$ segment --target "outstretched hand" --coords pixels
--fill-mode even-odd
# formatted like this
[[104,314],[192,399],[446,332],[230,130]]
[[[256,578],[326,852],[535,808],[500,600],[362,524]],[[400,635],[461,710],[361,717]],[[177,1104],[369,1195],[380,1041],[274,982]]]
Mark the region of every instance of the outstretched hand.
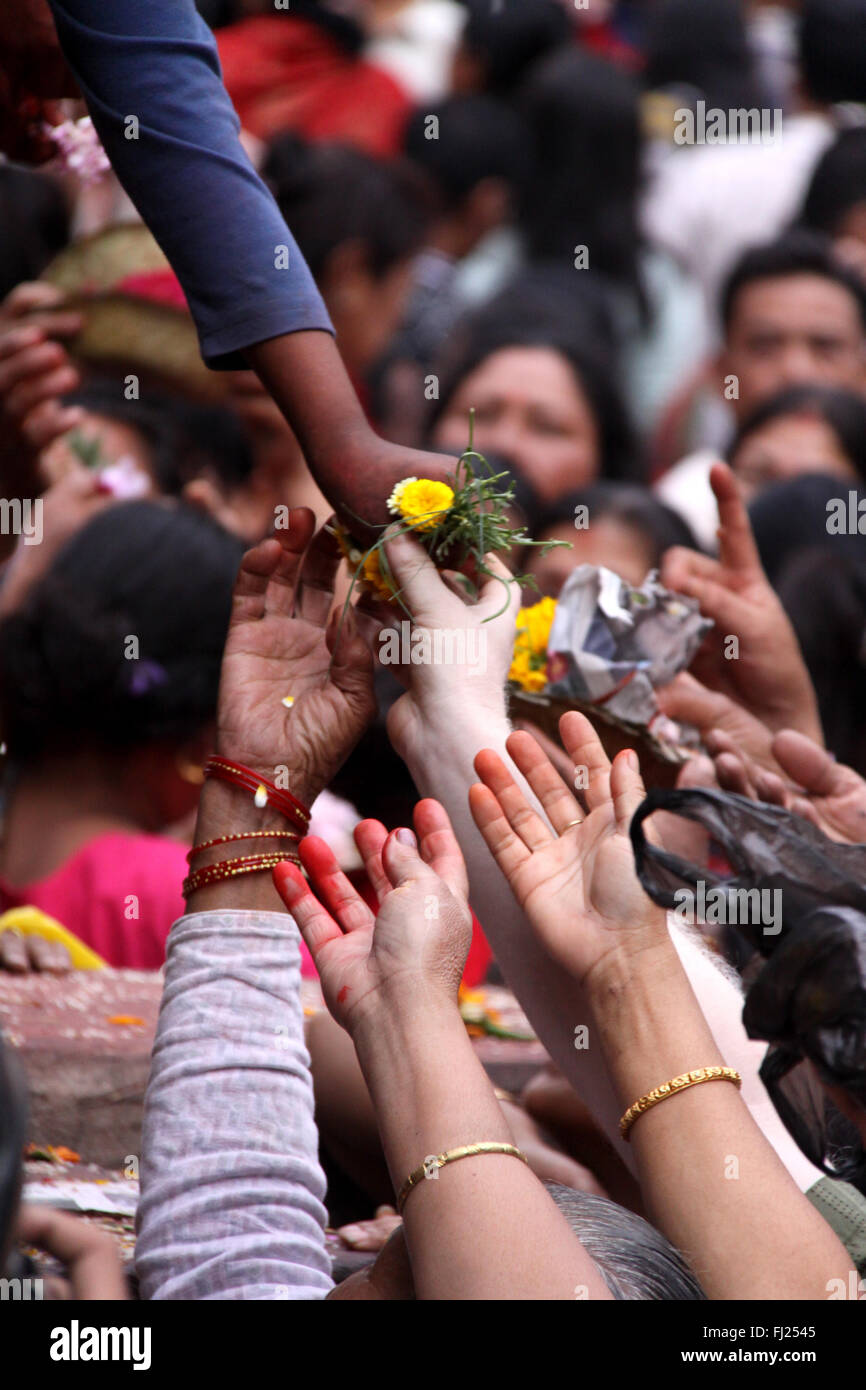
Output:
[[331,780],[375,713],[371,654],[356,629],[351,609],[347,611],[341,627],[337,610],[332,612],[334,583],[341,556],[334,538],[324,529],[313,538],[314,514],[307,508],[295,508],[289,513],[289,526],[248,551],[243,559],[233,594],[231,619],[224,653],[219,696],[217,751],[272,779],[281,765],[288,767],[293,793],[308,805]]
[[467,882],[464,861],[446,813],[436,801],[423,800],[414,808],[417,837],[405,828],[389,834],[379,822],[368,820],[356,827],[355,839],[380,907],[375,915],[340,869],[335,856],[323,840],[309,836],[300,842],[301,860],[319,896],[315,896],[297,867],[289,862],[277,865],[272,876],[281,897],[296,921],[318,970],[326,1003],[334,1019],[353,1035],[389,999],[428,1001],[431,997],[456,1006],[458,988],[471,940],[471,916],[467,902]]
[[[661,567],[661,580],[668,588],[698,600],[702,613],[717,625],[705,640],[690,670],[707,686],[737,701],[772,731],[795,727],[816,741],[823,741],[816,698],[793,628],[762,567],[747,512],[731,470],[726,464],[716,463],[709,476],[719,507],[719,556],[718,560],[678,546],[666,552]],[[731,655],[730,637],[737,638],[738,649]]]
[[625,749],[611,765],[593,727],[585,717],[573,711],[560,719],[560,736],[575,768],[585,768],[587,814],[531,734],[514,733],[506,748],[543,809],[552,830],[532,808],[497,754],[485,749],[474,762],[482,784],[470,788],[470,807],[476,824],[545,949],[582,984],[608,955],[668,942],[665,914],[646,897],[636,876],[628,825],[645,795],[635,752]]

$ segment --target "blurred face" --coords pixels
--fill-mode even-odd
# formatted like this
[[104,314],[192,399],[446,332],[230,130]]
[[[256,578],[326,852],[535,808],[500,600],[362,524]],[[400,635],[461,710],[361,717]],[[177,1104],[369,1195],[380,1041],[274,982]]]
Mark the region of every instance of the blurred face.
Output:
[[852,294],[844,287],[816,274],[798,274],[753,282],[740,291],[735,300],[722,361],[724,375],[736,375],[739,385],[739,397],[733,403],[738,418],[744,419],[759,402],[785,387],[814,382],[862,391],[866,385],[866,346],[858,306]]
[[522,568],[537,579],[541,596],[557,597],[573,569],[582,564],[603,565],[637,588],[653,564],[653,552],[645,537],[635,529],[612,518],[605,517],[578,531],[570,522],[564,522],[539,534],[535,539],[564,541],[572,548],[556,547],[543,556],[530,550]]
[[732,460],[732,464],[747,502],[772,483],[787,480],[802,474],[823,473],[848,481],[857,481],[857,474],[831,427],[819,415],[804,413],[777,418],[752,433],[745,439]]
[[594,481],[600,470],[600,443],[597,425],[588,401],[569,363],[553,349],[515,346],[495,352],[470,373],[458,387],[435,430],[433,443],[448,452],[460,453],[467,445],[470,407],[475,409],[474,447],[481,453],[498,454],[512,461],[544,501],[553,501],[564,493]]

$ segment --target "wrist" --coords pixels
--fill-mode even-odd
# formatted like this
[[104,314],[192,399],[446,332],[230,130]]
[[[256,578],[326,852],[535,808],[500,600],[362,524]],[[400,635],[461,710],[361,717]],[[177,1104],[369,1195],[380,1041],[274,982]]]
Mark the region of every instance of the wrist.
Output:
[[407,985],[405,977],[398,976],[394,981],[380,988],[347,1023],[362,1069],[369,1080],[381,1072],[394,1077],[403,1069],[413,1070],[417,1065],[430,1067],[431,1047],[436,1047],[435,1039],[446,1037],[468,1040],[456,997],[448,995],[443,988],[422,982]]

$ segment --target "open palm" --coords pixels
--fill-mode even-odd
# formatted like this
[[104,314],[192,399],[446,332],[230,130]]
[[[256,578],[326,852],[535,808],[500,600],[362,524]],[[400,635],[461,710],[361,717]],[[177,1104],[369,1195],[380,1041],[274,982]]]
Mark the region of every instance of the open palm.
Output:
[[236,584],[221,676],[218,715],[218,751],[274,780],[283,765],[291,771],[292,792],[308,805],[327,785],[376,711],[372,685],[372,658],[348,611],[340,629],[339,613],[330,614],[340,553],[332,536],[322,529],[311,542],[315,521],[309,508],[292,509],[289,527],[245,553]]
[[589,814],[584,817],[579,803],[531,735],[517,732],[508,739],[507,750],[538,800],[553,831],[532,808],[500,759],[490,751],[479,753],[475,766],[483,784],[472,788],[469,799],[475,822],[544,947],[581,982],[603,957],[625,945],[641,945],[644,937],[665,940],[665,915],[649,901],[637,880],[628,829],[630,820],[645,794],[634,753],[620,753],[612,768],[592,726],[581,714],[569,713],[560,721],[560,734],[575,767],[584,767],[588,775],[585,796]]

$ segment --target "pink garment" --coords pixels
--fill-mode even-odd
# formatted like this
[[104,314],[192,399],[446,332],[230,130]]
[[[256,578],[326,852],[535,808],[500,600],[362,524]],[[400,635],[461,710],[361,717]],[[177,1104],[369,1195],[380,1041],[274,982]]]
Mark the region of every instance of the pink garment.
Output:
[[[19,906],[35,906],[58,921],[114,967],[158,969],[164,964],[166,939],[172,924],[186,913],[180,886],[187,874],[186,847],[177,841],[155,835],[108,832],[89,841],[52,874],[28,886],[12,886],[0,877],[0,912]],[[308,949],[301,942],[302,972],[308,977],[316,974]]]

